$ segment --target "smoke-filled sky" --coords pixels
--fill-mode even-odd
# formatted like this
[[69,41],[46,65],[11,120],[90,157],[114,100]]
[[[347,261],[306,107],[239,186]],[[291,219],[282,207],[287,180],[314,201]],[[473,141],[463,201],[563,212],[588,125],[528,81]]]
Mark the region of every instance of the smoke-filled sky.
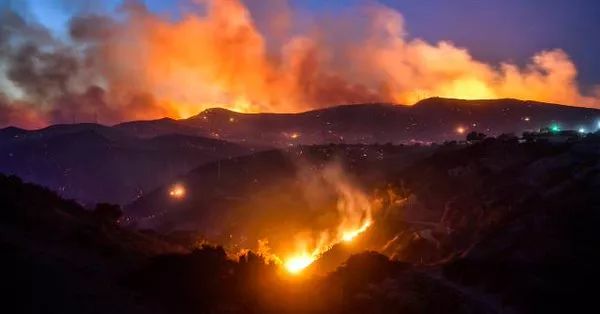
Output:
[[168,116],[179,118],[195,114],[208,107],[220,106],[244,112],[292,112],[344,103],[380,101],[411,104],[425,97],[488,98],[512,97],[593,107],[600,107],[600,58],[600,41],[595,39],[600,26],[600,4],[593,0],[452,0],[372,0],[321,1],[281,0],[108,0],[104,1],[68,0],[0,0],[0,126],[12,125],[38,127],[53,123],[95,121],[110,123],[133,119],[147,119]]

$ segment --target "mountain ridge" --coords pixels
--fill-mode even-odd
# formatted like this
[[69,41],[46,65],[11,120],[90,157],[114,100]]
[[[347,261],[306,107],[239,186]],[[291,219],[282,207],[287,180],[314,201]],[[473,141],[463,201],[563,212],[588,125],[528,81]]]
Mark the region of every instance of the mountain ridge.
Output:
[[[409,106],[380,103],[345,105],[292,114],[277,114],[273,113],[253,114],[234,113],[225,109],[211,109],[188,119],[175,120],[170,118],[142,121],[135,121],[109,126],[94,123],[60,124],[37,130],[27,130],[11,127],[0,130],[0,171],[21,176],[25,179],[48,186],[60,192],[71,189],[74,193],[62,195],[89,200],[102,199],[121,203],[131,201],[139,191],[151,190],[204,163],[242,155],[261,150],[294,146],[338,144],[426,144],[462,140],[472,131],[493,136],[509,133],[519,134],[551,126],[593,133],[600,128],[600,110],[510,99],[490,100],[466,100],[430,98]],[[125,184],[119,189],[110,183],[111,179],[98,169],[105,169],[107,173],[118,173]],[[86,179],[93,172],[104,184],[100,190],[93,178]],[[96,193],[101,190],[105,191],[88,199],[86,190]],[[75,172],[78,179],[72,182]],[[83,186],[96,187],[88,190]]]
[[108,127],[124,127],[133,124],[156,123],[175,123],[185,121],[198,119],[207,114],[226,114],[238,116],[293,116],[309,114],[313,114],[348,109],[355,109],[367,107],[372,108],[382,108],[401,109],[417,108],[432,104],[437,105],[447,103],[459,104],[466,106],[480,106],[482,103],[486,105],[501,104],[512,103],[510,104],[549,106],[554,108],[583,110],[584,111],[595,111],[600,113],[600,109],[596,108],[546,102],[513,98],[483,99],[467,99],[436,97],[431,97],[416,102],[411,105],[381,102],[367,103],[339,104],[326,107],[291,113],[273,112],[267,112],[245,113],[235,111],[221,107],[213,107],[205,109],[196,114],[186,118],[177,119],[169,117],[164,117],[155,119],[137,120],[126,121],[114,124],[104,124],[87,122],[75,123],[63,123],[50,125],[39,129],[27,129],[10,125],[0,129],[0,132],[5,132],[9,130],[15,131],[39,131],[58,126],[79,125],[98,125]]

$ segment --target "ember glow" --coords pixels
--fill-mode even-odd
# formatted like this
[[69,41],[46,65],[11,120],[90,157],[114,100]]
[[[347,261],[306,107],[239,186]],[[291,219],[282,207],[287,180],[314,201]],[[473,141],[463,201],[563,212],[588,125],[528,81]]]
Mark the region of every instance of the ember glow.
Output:
[[340,238],[334,242],[317,248],[311,253],[302,252],[302,253],[292,256],[285,261],[284,265],[287,271],[292,274],[297,274],[309,266],[334,245],[338,244],[342,242],[350,242],[362,233],[368,229],[372,225],[371,221],[366,221],[360,228],[353,230],[349,230],[342,232],[341,240]]
[[172,198],[176,199],[180,199],[184,197],[186,193],[185,187],[179,184],[175,184],[177,185],[172,186],[170,190],[169,191],[169,196]]
[[292,257],[285,262],[285,267],[287,271],[293,274],[297,274],[298,273],[313,263],[317,258],[318,257],[306,254],[302,254],[302,255]]
[[[488,64],[475,59],[469,51],[448,41],[431,43],[408,35],[402,14],[394,9],[376,2],[352,6],[340,13],[340,19],[315,19],[308,27],[285,1],[274,1],[268,12],[261,12],[262,18],[272,21],[266,29],[257,27],[256,12],[239,0],[201,0],[178,20],[154,14],[133,0],[122,8],[122,19],[92,15],[75,17],[71,23],[69,42],[62,42],[57,39],[42,41],[35,38],[10,41],[12,52],[0,56],[1,70],[0,81],[5,80],[8,87],[0,100],[0,112],[8,123],[24,126],[41,126],[49,123],[79,121],[119,122],[125,120],[169,117],[178,118],[188,117],[210,107],[222,107],[240,112],[294,112],[346,103],[373,102],[391,102],[409,105],[424,98],[436,96],[469,99],[510,97],[584,106],[598,106],[600,98],[595,93],[583,95],[577,83],[577,69],[567,54],[561,49],[541,51],[532,57],[529,64],[519,66],[513,63]],[[34,32],[8,27],[8,36],[22,37],[33,36]],[[35,50],[23,52],[22,42],[36,42]],[[59,62],[67,62],[57,74],[54,66]],[[17,75],[20,69],[29,69],[25,75]],[[340,33],[355,35],[339,37]]]
[[324,253],[335,245],[344,242],[350,242],[369,228],[373,223],[369,220],[362,224],[363,225],[356,229],[343,231],[340,238],[330,243],[324,244],[315,248],[313,252],[309,253],[305,252],[301,252],[286,259],[284,265],[287,271],[293,274],[297,274],[309,266],[315,261]]
[[359,229],[347,231],[343,233],[342,239],[346,242],[350,242],[354,239],[360,234],[362,233],[370,227],[372,222],[370,221],[366,221]]
[[318,234],[300,235],[296,236],[295,250],[288,254],[288,257],[283,259],[283,265],[288,272],[292,274],[297,274],[309,266],[334,246],[343,242],[350,242],[364,232],[373,225],[372,214],[372,205],[366,194],[358,188],[345,176],[342,168],[337,164],[331,164],[323,169],[323,178],[330,184],[334,185],[337,192],[338,198],[336,207],[339,219],[337,227],[325,230],[321,230]]

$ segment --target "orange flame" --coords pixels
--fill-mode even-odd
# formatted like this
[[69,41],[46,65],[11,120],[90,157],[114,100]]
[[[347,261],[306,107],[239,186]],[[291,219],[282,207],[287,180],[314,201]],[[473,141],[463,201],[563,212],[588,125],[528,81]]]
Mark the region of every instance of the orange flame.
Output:
[[317,260],[321,255],[332,248],[333,246],[343,242],[350,242],[369,228],[373,224],[372,215],[372,206],[366,194],[355,186],[352,183],[344,174],[343,170],[339,164],[334,163],[329,165],[323,169],[323,177],[327,183],[335,186],[338,195],[337,210],[340,219],[337,231],[323,230],[316,240],[310,235],[298,235],[296,244],[297,248],[296,252],[285,259],[284,265],[288,272],[293,274],[297,274]]
[[185,187],[184,186],[180,184],[175,184],[177,185],[172,186],[170,190],[169,191],[169,196],[172,198],[176,199],[180,199],[184,197],[186,193]]
[[[104,123],[120,122],[124,120],[170,117],[186,118],[210,107],[221,107],[240,112],[297,112],[345,103],[384,102],[412,104],[421,99],[434,96],[469,99],[501,98],[509,97],[591,107],[600,107],[600,87],[594,88],[587,94],[581,93],[577,80],[577,67],[562,49],[545,50],[535,54],[527,65],[521,66],[509,62],[490,64],[476,60],[468,50],[447,41],[432,43],[408,37],[401,13],[389,7],[373,2],[341,12],[333,19],[316,19],[307,25],[305,16],[297,19],[285,0],[270,0],[266,11],[245,5],[255,1],[229,0],[194,0],[202,9],[193,8],[176,21],[154,14],[135,2],[127,2],[123,17],[113,21],[106,30],[92,20],[80,32],[102,28],[93,39],[77,41],[86,53],[82,62],[86,65],[60,88],[68,93],[68,107],[63,99],[28,99],[27,91],[15,84],[8,84],[6,95],[0,95],[0,114],[8,118],[8,123],[37,126],[64,120],[68,117],[93,117]],[[32,112],[21,104],[29,101]]]
[[[508,97],[590,106],[599,105],[598,97],[581,95],[576,82],[577,69],[566,53],[561,50],[543,51],[533,57],[531,63],[523,68],[511,63],[503,63],[497,66],[475,60],[467,50],[446,41],[432,44],[419,39],[407,39],[402,15],[393,9],[379,4],[364,6],[349,12],[349,21],[362,21],[358,23],[330,22],[316,23],[310,32],[291,34],[288,30],[294,21],[284,1],[275,1],[277,9],[264,18],[275,21],[269,30],[260,30],[255,24],[253,13],[239,0],[203,0],[204,14],[190,12],[179,21],[169,21],[139,8],[129,8],[127,21],[104,44],[101,52],[103,71],[113,98],[118,99],[140,92],[151,92],[159,110],[136,111],[134,115],[153,116],[166,113],[173,117],[187,117],[209,107],[219,106],[242,112],[294,112],[341,103],[386,101],[410,104],[423,98],[434,96],[473,99]],[[353,36],[339,36],[340,30],[352,34],[354,29],[362,31]],[[368,18],[354,19],[359,14]]]
[[373,223],[369,220],[364,223],[363,225],[356,229],[343,231],[340,239],[334,241],[325,245],[318,246],[310,253],[303,251],[290,257],[286,260],[284,265],[287,271],[292,274],[297,274],[309,266],[315,261],[324,253],[335,245],[344,242],[350,242],[356,238],[359,235],[368,229]]
[[313,263],[317,258],[316,256],[310,255],[304,253],[301,255],[292,257],[286,261],[285,266],[288,271],[293,274],[297,274],[298,273]]
[[371,226],[372,222],[370,221],[366,221],[361,227],[355,230],[351,230],[344,232],[342,236],[342,240],[346,242],[350,242],[360,234],[362,233]]

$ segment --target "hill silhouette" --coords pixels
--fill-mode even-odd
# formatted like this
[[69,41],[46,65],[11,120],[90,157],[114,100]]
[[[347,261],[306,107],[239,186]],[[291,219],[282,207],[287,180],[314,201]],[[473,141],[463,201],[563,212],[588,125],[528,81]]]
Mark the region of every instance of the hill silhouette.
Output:
[[387,313],[402,309],[408,313],[443,313],[460,313],[464,310],[482,309],[478,304],[466,302],[455,292],[430,280],[406,264],[395,262],[378,253],[368,252],[353,256],[334,272],[324,277],[291,278],[281,272],[280,268],[267,262],[261,256],[248,252],[238,257],[231,257],[220,247],[203,245],[191,250],[158,234],[121,229],[110,217],[115,218],[113,205],[101,204],[93,211],[86,210],[74,202],[62,199],[56,194],[42,187],[23,183],[19,178],[0,175],[0,203],[2,210],[0,217],[0,247],[5,252],[12,252],[5,257],[1,272],[4,285],[10,288],[3,294],[7,299],[6,306],[28,313],[184,313],[212,312],[219,313],[277,312],[281,313],[324,312],[360,313],[375,308],[377,313]]
[[[520,143],[508,137],[490,138],[468,144],[448,143],[434,146],[344,145],[317,146],[268,151],[201,166],[182,179],[192,197],[186,202],[160,201],[165,189],[159,189],[126,209],[123,217],[118,206],[102,203],[87,209],[42,187],[25,183],[13,176],[0,175],[0,246],[8,253],[3,271],[9,299],[31,312],[90,313],[120,312],[127,313],[214,312],[218,313],[279,312],[367,313],[495,313],[503,311],[519,313],[582,311],[595,303],[588,283],[596,281],[599,209],[598,135],[590,135],[577,141],[563,143],[533,142]],[[300,208],[311,205],[303,202],[294,179],[299,154],[309,166],[336,160],[344,163],[346,172],[383,205],[374,215],[374,224],[351,244],[335,245],[298,277],[292,277],[264,257],[245,251],[235,255],[228,249],[240,238],[208,233],[223,227],[244,232],[249,239],[280,226],[287,228],[294,221],[311,221]],[[118,224],[148,206],[163,210],[154,221],[159,232],[124,229]],[[191,226],[225,246],[199,245],[205,239],[195,234],[196,241],[182,241],[166,232]],[[212,218],[216,214],[224,214],[226,225]]]
[[[311,226],[310,206],[294,181],[299,170],[297,158],[317,167],[333,159],[344,160],[346,171],[383,203],[382,210],[374,215],[375,224],[350,246],[336,245],[311,267],[320,273],[328,273],[351,256],[365,249],[374,249],[393,259],[420,266],[426,278],[454,289],[498,311],[504,307],[524,313],[582,308],[594,299],[581,291],[587,277],[591,278],[596,260],[593,249],[600,239],[597,232],[599,200],[596,191],[600,183],[598,167],[598,136],[590,135],[578,141],[559,144],[543,142],[520,143],[511,137],[490,138],[470,144],[450,143],[428,147],[408,146],[345,145],[300,147],[283,151],[270,151],[200,167],[182,178],[191,197],[181,202],[170,202],[163,187],[134,203],[126,210],[128,214],[146,216],[146,210],[158,210],[162,214],[147,222],[159,231],[186,228],[201,230],[209,237],[230,247],[248,245],[261,238],[279,239],[278,227],[291,231],[289,219]],[[243,243],[237,234],[246,236]]]
[[[257,114],[244,114],[218,108],[208,109],[191,118],[178,120],[168,118],[146,121],[132,121],[110,127],[91,123],[51,126],[43,129],[30,131],[11,127],[0,130],[0,172],[19,175],[25,180],[49,187],[67,197],[90,203],[105,201],[125,204],[207,162],[238,156],[261,150],[299,145],[348,144],[422,143],[441,142],[464,138],[466,133],[474,131],[495,135],[536,130],[554,124],[566,129],[597,130],[600,110],[510,99],[486,100],[463,100],[431,98],[419,102],[412,106],[385,104],[362,104],[346,105],[292,114],[261,113]],[[464,134],[457,132],[459,127]]]
[[168,134],[150,138],[139,138],[114,128],[93,124],[78,124],[74,125],[58,125],[35,131],[29,131],[14,129],[4,129],[0,135],[0,172],[18,175],[27,181],[41,184],[61,193],[64,197],[73,198],[84,203],[93,203],[103,201],[123,204],[131,201],[171,179],[207,161],[232,157],[247,153],[249,149],[242,146],[215,139],[176,134]]
[[462,138],[462,134],[456,134],[456,128],[461,126],[468,130],[476,130],[492,135],[498,135],[510,132],[518,134],[527,130],[537,130],[557,122],[564,128],[577,129],[582,126],[589,130],[595,130],[600,116],[600,110],[512,99],[482,100],[465,100],[438,98],[429,98],[410,106],[387,104],[358,104],[337,106],[305,112],[292,114],[263,113],[249,114],[239,113],[220,108],[208,109],[193,117],[176,121],[163,119],[159,120],[139,122],[131,122],[116,126],[130,130],[137,128],[145,130],[138,133],[147,136],[154,136],[163,132],[181,132],[193,135],[215,136],[230,141],[280,147],[292,144],[302,144],[307,145],[333,143],[362,144],[387,143],[408,143],[412,141],[440,142]]
[[[1,273],[4,287],[2,291],[9,308],[27,313],[99,313],[121,309],[117,312],[129,313],[138,311],[133,294],[117,285],[119,279],[147,257],[170,252],[185,252],[186,248],[180,244],[151,235],[118,228],[115,219],[118,215],[118,206],[100,205],[93,211],[85,209],[73,201],[65,200],[52,191],[36,185],[23,183],[18,177],[0,175],[0,248],[4,253]],[[117,215],[105,215],[107,207],[117,211]]]

